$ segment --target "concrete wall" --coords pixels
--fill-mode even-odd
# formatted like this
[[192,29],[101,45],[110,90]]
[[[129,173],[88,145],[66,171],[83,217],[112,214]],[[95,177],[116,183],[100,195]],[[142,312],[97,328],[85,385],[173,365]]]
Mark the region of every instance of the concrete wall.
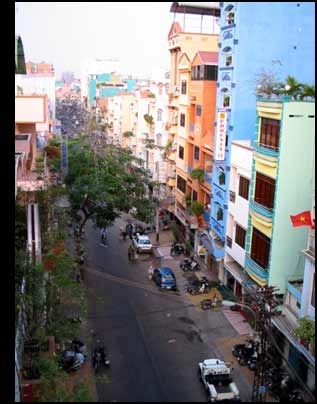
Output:
[[311,209],[311,200],[314,188],[314,162],[315,156],[314,152],[315,136],[315,104],[308,102],[285,102],[283,106],[281,131],[280,136],[280,152],[275,195],[273,227],[269,268],[269,284],[279,287],[282,293],[285,289],[286,277],[299,273],[299,252],[306,247],[308,232],[308,227],[293,228],[291,223],[290,216]]

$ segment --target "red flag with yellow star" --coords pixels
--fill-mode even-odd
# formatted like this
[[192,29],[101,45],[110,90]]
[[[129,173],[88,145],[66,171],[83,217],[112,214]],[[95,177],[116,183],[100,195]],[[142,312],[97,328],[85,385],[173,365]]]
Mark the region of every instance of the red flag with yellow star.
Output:
[[294,216],[290,216],[293,226],[294,227],[307,226],[311,226],[309,227],[314,228],[314,225],[311,218],[311,213],[310,211],[306,211]]

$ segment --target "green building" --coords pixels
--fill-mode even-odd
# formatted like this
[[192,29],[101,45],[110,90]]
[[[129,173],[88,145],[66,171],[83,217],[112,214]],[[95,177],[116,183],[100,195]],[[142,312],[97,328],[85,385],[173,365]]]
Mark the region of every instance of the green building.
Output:
[[257,135],[254,145],[248,228],[246,250],[245,270],[252,283],[262,286],[267,284],[278,287],[281,294],[285,293],[288,279],[304,273],[304,260],[299,259],[299,252],[306,248],[309,227],[293,228],[289,215],[295,215],[311,209],[311,200],[314,189],[315,133],[315,102],[295,101],[285,97],[280,100],[265,100],[257,102]]

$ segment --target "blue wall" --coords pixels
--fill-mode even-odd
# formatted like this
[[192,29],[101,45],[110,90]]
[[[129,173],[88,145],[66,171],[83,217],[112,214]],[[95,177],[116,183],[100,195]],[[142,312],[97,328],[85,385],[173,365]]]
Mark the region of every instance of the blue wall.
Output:
[[[256,77],[264,71],[275,73],[278,81],[284,81],[288,75],[294,76],[298,81],[310,84],[314,83],[315,62],[315,7],[314,3],[304,3],[280,2],[276,3],[262,2],[255,3],[249,2],[224,2],[221,11],[221,26],[219,50],[219,62],[217,98],[217,111],[223,107],[224,87],[231,95],[231,104],[228,111],[226,158],[224,162],[214,162],[216,167],[213,171],[213,182],[211,204],[211,227],[224,242],[227,220],[227,207],[229,194],[230,156],[231,140],[253,140],[255,135],[256,119]],[[234,24],[229,27],[226,22],[226,8],[231,5],[235,6],[232,11],[236,14]],[[225,67],[225,54],[223,50],[228,47],[232,48],[233,62],[232,67]],[[219,187],[218,176],[218,167],[222,168],[226,175],[226,182],[224,187]],[[216,214],[219,203],[223,210],[224,215],[222,221],[218,221]],[[225,188],[225,196],[220,198],[221,188]]]

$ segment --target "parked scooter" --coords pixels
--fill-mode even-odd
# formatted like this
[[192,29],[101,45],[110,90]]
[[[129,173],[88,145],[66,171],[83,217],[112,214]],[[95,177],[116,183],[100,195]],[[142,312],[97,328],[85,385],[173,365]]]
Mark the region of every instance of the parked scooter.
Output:
[[104,366],[107,368],[111,367],[110,366],[110,360],[106,352],[106,351],[105,347],[103,343],[99,343],[99,344],[94,350],[92,359],[93,365],[93,367],[97,370]]
[[196,271],[200,270],[200,268],[199,264],[195,260],[193,256],[192,257],[184,259],[180,264],[180,268],[184,271]]
[[70,351],[63,351],[61,354],[60,361],[60,365],[62,369],[68,372],[79,370],[82,366],[85,360],[85,359],[84,355],[80,352]]
[[251,348],[253,345],[254,344],[253,340],[246,340],[246,344],[237,344],[232,347],[232,352],[233,356],[238,357],[243,349],[247,348]]
[[210,283],[206,277],[204,277],[200,280],[196,280],[191,283],[187,288],[187,292],[193,295],[208,293],[209,292],[211,288]]
[[184,253],[185,250],[183,245],[179,243],[174,242],[171,248],[170,253],[171,256],[178,256]]

